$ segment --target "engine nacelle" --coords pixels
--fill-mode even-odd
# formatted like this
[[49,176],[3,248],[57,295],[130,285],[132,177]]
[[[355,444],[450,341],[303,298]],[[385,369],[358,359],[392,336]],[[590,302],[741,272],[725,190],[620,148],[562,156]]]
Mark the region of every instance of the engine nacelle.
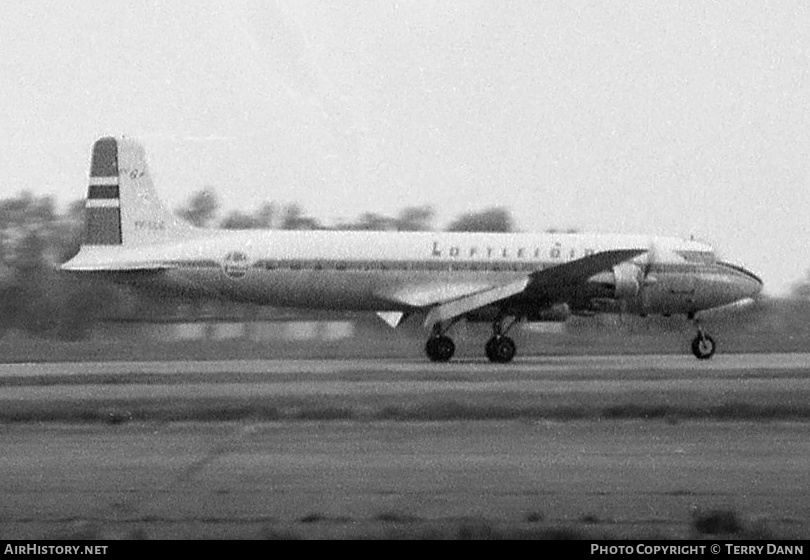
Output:
[[640,288],[640,284],[639,279],[641,275],[640,269],[634,264],[625,262],[613,267],[614,285],[616,299],[625,300],[634,298],[638,295]]
[[536,309],[528,312],[525,317],[528,322],[566,322],[571,315],[570,307],[566,304],[556,304],[543,309]]
[[585,300],[598,298],[605,299],[626,300],[635,298],[639,294],[641,271],[637,266],[631,263],[622,263],[613,267],[612,271],[599,273],[591,277],[580,291],[580,297]]
[[643,274],[641,269],[635,264],[626,262],[615,266],[611,270],[599,273],[589,278],[587,282],[578,289],[573,306],[573,312],[578,315],[584,315],[596,313],[616,313],[640,308],[642,297],[642,284]]

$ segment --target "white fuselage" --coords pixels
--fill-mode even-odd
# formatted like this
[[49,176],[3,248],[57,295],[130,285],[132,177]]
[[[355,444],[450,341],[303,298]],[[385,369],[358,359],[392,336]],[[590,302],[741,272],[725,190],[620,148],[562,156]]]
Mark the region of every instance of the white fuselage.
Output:
[[619,285],[626,272],[616,270],[595,276],[586,286],[568,290],[565,285],[545,294],[517,298],[519,305],[543,307],[563,302],[583,311],[634,311],[640,313],[688,313],[726,304],[745,296],[733,286],[742,274],[713,263],[690,260],[683,255],[712,255],[709,245],[669,237],[593,234],[501,234],[490,233],[299,231],[202,231],[198,237],[177,242],[135,247],[83,247],[82,252],[63,268],[70,270],[113,270],[121,263],[146,263],[143,274],[125,276],[128,282],[198,295],[206,295],[275,306],[378,311],[408,311],[524,278],[529,274],[610,249],[639,249],[646,252],[633,260],[630,273],[639,277],[636,290],[622,291]]

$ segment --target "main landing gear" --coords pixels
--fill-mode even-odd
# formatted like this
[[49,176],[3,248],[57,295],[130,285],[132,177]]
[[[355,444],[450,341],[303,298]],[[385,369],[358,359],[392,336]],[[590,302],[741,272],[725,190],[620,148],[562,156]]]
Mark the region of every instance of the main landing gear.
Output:
[[695,323],[697,330],[697,334],[693,340],[691,346],[692,351],[696,358],[700,360],[708,360],[715,354],[716,348],[716,344],[713,338],[704,332],[699,322],[693,313],[688,316]]
[[432,333],[426,344],[425,349],[427,355],[430,360],[434,362],[448,362],[453,356],[455,352],[455,345],[452,339],[445,334],[458,320],[458,318],[451,321],[447,326],[443,328],[441,323],[434,324]]
[[[512,361],[516,353],[516,346],[513,340],[507,336],[508,331],[519,321],[514,317],[508,325],[504,327],[504,318],[499,316],[493,323],[493,335],[487,342],[485,346],[485,354],[492,363],[507,363]],[[433,327],[433,331],[425,346],[425,350],[429,359],[434,362],[448,362],[453,356],[455,352],[455,345],[453,340],[445,334],[456,321],[452,321],[445,329],[438,323]]]
[[455,345],[451,338],[442,334],[434,334],[427,341],[425,350],[427,355],[432,362],[448,362],[454,354],[455,350]]
[[488,359],[494,363],[506,363],[511,362],[516,353],[516,346],[513,340],[505,334],[517,323],[518,319],[513,319],[505,329],[503,326],[504,318],[499,316],[493,323],[493,335],[487,342],[485,346],[485,353]]

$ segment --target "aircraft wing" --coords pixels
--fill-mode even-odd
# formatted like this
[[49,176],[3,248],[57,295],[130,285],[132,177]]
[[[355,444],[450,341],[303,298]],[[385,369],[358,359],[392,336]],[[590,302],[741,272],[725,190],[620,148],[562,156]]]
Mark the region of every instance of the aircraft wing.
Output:
[[429,326],[499,302],[520,294],[541,292],[545,294],[557,292],[575,287],[597,273],[607,270],[620,263],[644,253],[647,249],[622,249],[604,251],[540,271],[532,273],[523,278],[505,285],[491,286],[476,290],[472,290],[459,294],[456,298],[435,301],[425,320],[425,326]]
[[423,308],[457,299],[494,288],[491,282],[445,282],[433,281],[403,286],[390,293],[380,294],[385,299],[416,308]]
[[425,326],[430,326],[438,322],[450,319],[508,298],[523,292],[530,281],[528,277],[509,284],[495,287],[447,302],[433,307],[425,319]]
[[[442,281],[434,281],[402,286],[391,292],[377,294],[382,298],[400,305],[405,305],[413,308],[424,309],[434,308],[428,315],[428,321],[444,320],[465,312],[459,311],[460,307],[472,309],[485,305],[482,301],[493,298],[493,294],[500,294],[500,291],[492,292],[501,288],[485,281],[450,282]],[[393,328],[397,327],[409,313],[398,312],[377,312],[378,316]],[[437,313],[441,318],[435,320]]]
[[646,252],[648,249],[619,249],[604,251],[529,274],[530,281],[526,292],[534,293],[541,292],[545,293],[556,292],[574,287],[582,283],[595,274],[611,269],[612,267]]

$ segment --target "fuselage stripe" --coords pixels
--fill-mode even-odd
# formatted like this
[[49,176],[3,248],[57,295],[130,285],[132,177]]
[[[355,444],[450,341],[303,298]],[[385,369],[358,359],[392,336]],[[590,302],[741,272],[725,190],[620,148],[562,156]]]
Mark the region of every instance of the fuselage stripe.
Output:
[[[517,272],[530,273],[547,269],[561,264],[556,262],[496,261],[484,261],[432,260],[418,261],[372,260],[363,261],[355,260],[313,259],[261,259],[252,263],[250,268],[257,270],[318,271],[324,270],[339,271],[389,271],[406,272],[410,271],[461,272],[465,271],[476,272]],[[677,273],[726,274],[724,270],[714,265],[695,263],[659,263],[650,268],[650,273]],[[168,261],[166,263],[188,268],[222,268],[222,263],[213,260],[203,259],[191,261]]]

